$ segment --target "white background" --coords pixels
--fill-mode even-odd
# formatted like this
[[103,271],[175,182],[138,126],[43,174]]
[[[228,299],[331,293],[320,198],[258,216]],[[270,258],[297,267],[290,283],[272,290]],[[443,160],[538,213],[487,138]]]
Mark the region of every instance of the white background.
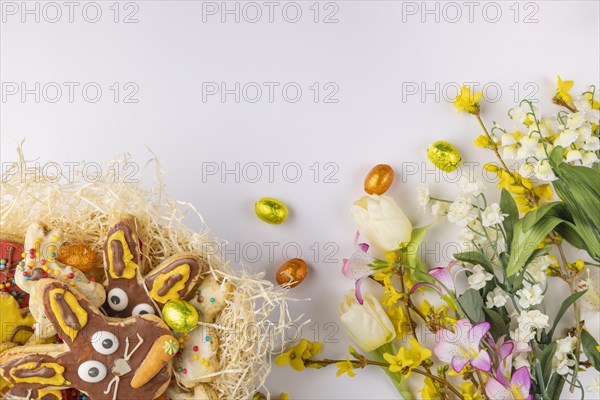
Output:
[[[215,233],[229,241],[226,257],[272,276],[279,265],[299,247],[311,266],[309,278],[291,293],[298,298],[312,297],[312,302],[294,305],[295,312],[306,312],[317,324],[301,333],[310,339],[339,341],[325,344],[325,356],[344,357],[348,339],[342,330],[334,332],[328,322],[338,323],[338,303],[352,284],[340,274],[341,259],[352,254],[355,228],[348,209],[361,194],[364,175],[376,163],[385,162],[395,167],[397,178],[389,193],[397,199],[417,227],[430,221],[428,217],[416,209],[414,190],[426,177],[436,193],[455,194],[452,179],[434,173],[425,156],[428,144],[442,138],[456,144],[467,162],[489,161],[493,155],[473,149],[472,142],[479,132],[475,119],[456,114],[449,102],[462,82],[472,82],[478,90],[485,88],[489,102],[482,106],[485,121],[501,120],[508,128],[505,111],[524,96],[533,94],[547,110],[557,75],[576,80],[580,88],[599,81],[599,5],[598,1],[474,2],[470,11],[466,3],[358,1],[274,3],[273,22],[269,22],[269,7],[259,2],[262,18],[253,24],[257,8],[239,2],[239,23],[234,14],[221,15],[222,3],[179,1],[139,1],[129,4],[100,1],[97,7],[86,2],[76,3],[70,23],[68,6],[57,3],[62,16],[55,23],[57,7],[39,3],[39,23],[34,14],[24,14],[22,2],[2,2],[1,53],[1,162],[15,161],[15,145],[24,138],[27,157],[58,161],[103,161],[126,151],[142,166],[150,156],[147,146],[159,157],[166,174],[167,190],[172,197],[193,202]],[[297,373],[289,369],[276,368],[268,384],[273,393],[289,392],[292,399],[371,399],[394,398],[394,389],[380,370],[358,371],[359,378],[335,378],[335,369]],[[253,215],[253,203],[262,196],[274,196],[288,203],[292,215],[282,227],[264,224]],[[449,224],[433,227],[427,258],[431,266],[445,264],[452,251],[435,245],[451,241],[457,232]],[[203,82],[225,82],[228,88],[254,82],[263,88],[261,100],[251,104],[256,92],[250,89],[236,104],[233,94],[207,96],[203,102]],[[40,82],[39,103],[33,95],[9,94],[16,83],[32,90]],[[81,87],[90,82],[102,88],[102,96],[94,104],[92,88],[84,99]],[[287,101],[296,95],[291,88],[284,99],[282,87],[290,81],[303,90],[298,102]],[[264,82],[276,82],[273,103]],[[124,102],[132,88],[137,88],[136,103]],[[54,86],[62,86],[62,97],[54,104]],[[77,82],[71,103],[66,82]],[[336,103],[323,102],[334,86]],[[320,86],[318,102],[310,88],[317,81]],[[116,103],[112,86],[116,81],[121,89]],[[220,174],[224,169],[235,170],[237,162],[239,174]],[[102,12],[97,23],[91,23],[98,7]],[[220,169],[214,176],[205,173],[216,165]],[[565,286],[557,283],[553,289],[565,294]],[[302,12],[298,22],[291,23],[299,7]],[[137,23],[123,23],[130,13]],[[262,168],[260,178],[256,179],[256,163]],[[551,315],[559,306],[548,304]],[[227,8],[234,9],[237,3],[228,1]],[[274,166],[272,180],[267,162]],[[219,8],[216,16],[206,12]],[[31,10],[37,2],[26,2]]]

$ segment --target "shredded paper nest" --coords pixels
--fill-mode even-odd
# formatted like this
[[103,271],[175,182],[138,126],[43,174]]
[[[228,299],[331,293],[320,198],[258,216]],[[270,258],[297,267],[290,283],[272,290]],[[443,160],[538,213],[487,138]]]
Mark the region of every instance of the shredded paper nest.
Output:
[[[291,318],[287,307],[285,291],[263,278],[264,273],[254,273],[241,269],[233,269],[213,251],[215,243],[219,243],[206,226],[199,212],[189,203],[172,199],[165,194],[160,165],[154,157],[140,169],[140,176],[153,165],[155,182],[150,186],[127,179],[128,173],[118,168],[132,165],[129,155],[101,164],[102,175],[86,176],[85,163],[65,169],[48,162],[26,160],[19,146],[17,163],[5,165],[2,171],[0,213],[0,230],[2,234],[23,238],[27,228],[33,221],[40,221],[49,227],[63,229],[66,241],[75,244],[85,244],[101,254],[104,238],[116,215],[131,215],[136,218],[140,236],[143,240],[142,251],[152,265],[157,265],[165,258],[181,252],[194,252],[209,260],[209,272],[225,284],[232,284],[235,288],[226,307],[212,326],[216,328],[219,338],[220,371],[210,385],[219,398],[230,399],[249,398],[258,389],[266,390],[264,383],[270,371],[270,355],[285,344],[285,330],[300,320]],[[184,220],[189,223],[200,223],[201,229],[196,232],[184,224]],[[100,266],[94,270],[102,273]]]

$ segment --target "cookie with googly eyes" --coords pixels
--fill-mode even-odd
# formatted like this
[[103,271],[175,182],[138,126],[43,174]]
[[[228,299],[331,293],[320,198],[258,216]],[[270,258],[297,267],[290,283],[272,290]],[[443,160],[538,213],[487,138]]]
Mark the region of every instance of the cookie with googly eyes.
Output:
[[153,315],[116,319],[104,316],[86,297],[66,283],[52,279],[41,279],[35,289],[44,313],[63,341],[59,344],[25,345],[9,349],[0,354],[0,375],[13,386],[3,398],[9,400],[62,399],[61,390],[71,388],[79,390],[93,400],[139,399],[153,399],[163,394],[171,381],[172,360],[180,345],[163,321]]
[[197,288],[195,292],[195,296],[188,302],[199,311],[201,321],[211,323],[215,321],[217,317],[226,306],[229,298],[234,289],[233,285],[223,282],[218,282],[216,278],[210,273]]
[[34,222],[28,227],[25,237],[23,259],[20,263],[15,274],[16,284],[24,291],[30,293],[30,310],[37,322],[35,333],[39,338],[48,338],[54,336],[57,332],[42,313],[39,300],[35,295],[37,286],[40,280],[46,278],[51,278],[59,280],[81,292],[97,308],[105,302],[106,294],[102,285],[91,280],[80,270],[58,261],[57,257],[63,242],[63,234],[61,230],[57,229],[49,231],[39,222]]
[[114,317],[124,317],[151,314],[158,315],[165,303],[172,299],[180,299],[188,297],[201,278],[200,272],[206,265],[206,261],[193,253],[180,253],[165,260],[143,277],[144,261],[140,249],[141,245],[134,219],[122,219],[109,229],[104,246],[104,264],[106,279],[104,286],[107,293],[106,302],[103,307],[107,315]]

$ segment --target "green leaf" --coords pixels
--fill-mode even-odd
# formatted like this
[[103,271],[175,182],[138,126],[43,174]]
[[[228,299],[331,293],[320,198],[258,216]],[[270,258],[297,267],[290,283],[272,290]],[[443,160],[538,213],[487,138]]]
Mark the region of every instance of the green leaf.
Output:
[[597,217],[600,213],[600,172],[592,168],[580,166],[573,166],[566,163],[562,163],[554,169],[558,179],[553,182],[554,189],[564,204],[570,215],[569,222],[573,223],[568,240],[575,238],[574,231],[581,240],[575,239],[572,245],[581,248],[581,241],[585,244],[584,248],[594,260],[600,260],[600,221]]
[[592,365],[596,370],[600,371],[600,353],[597,348],[598,348],[598,343],[593,337],[587,330],[583,329],[581,332],[582,347],[588,359]]
[[[428,269],[426,264],[419,258],[419,248],[430,225],[413,229],[411,233],[411,239],[400,251],[400,255],[402,263],[410,267],[415,268],[420,271],[427,273]],[[409,276],[414,281],[419,281],[423,280],[423,277],[411,270],[409,270]]]
[[542,370],[542,374],[544,382],[549,382],[550,377],[552,373],[552,361],[557,348],[557,343],[555,342],[548,345],[544,348],[540,357],[540,365]]
[[[507,237],[507,244],[509,247],[512,241],[514,226],[519,219],[519,215],[518,208],[511,194],[507,190],[503,189],[501,193],[500,206],[502,212],[508,214],[505,218],[502,223]],[[510,251],[510,247],[506,250]]]
[[491,323],[491,328],[490,332],[494,339],[497,340],[503,335],[508,334],[508,326],[507,321],[505,321],[501,314],[493,310],[484,307],[484,312],[487,317],[486,320]]
[[470,320],[474,323],[479,323],[485,321],[484,306],[483,300],[480,295],[478,291],[473,289],[468,289],[459,297],[458,301],[460,305],[464,312]]
[[553,209],[562,203],[557,202],[543,204],[537,209],[526,214],[520,219],[516,223],[514,227],[514,234],[511,246],[511,256],[507,268],[507,276],[512,276],[526,266],[527,261],[537,248],[543,239],[559,224],[563,221],[563,220],[550,213]]
[[588,291],[586,290],[578,292],[572,294],[564,300],[555,318],[551,329],[548,333],[548,340],[552,340],[552,337],[555,330],[562,317],[571,305],[574,303]]
[[561,396],[565,382],[564,376],[554,373],[547,387],[547,392],[549,396],[552,400],[561,400]]
[[461,261],[470,263],[474,265],[481,265],[488,273],[493,273],[493,266],[481,253],[473,251],[468,251],[470,252],[457,253],[453,255],[454,258]]

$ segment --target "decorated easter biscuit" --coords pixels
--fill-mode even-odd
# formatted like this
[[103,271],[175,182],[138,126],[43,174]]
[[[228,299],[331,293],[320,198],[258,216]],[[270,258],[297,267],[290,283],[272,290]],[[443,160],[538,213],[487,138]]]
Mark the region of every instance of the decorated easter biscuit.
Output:
[[35,321],[34,319],[27,309],[20,308],[15,298],[9,294],[4,292],[0,292],[0,342],[9,342],[21,344],[27,342],[32,332],[31,328]]
[[227,304],[227,300],[233,290],[233,285],[225,283],[219,283],[213,275],[208,275],[202,282],[197,289],[194,297],[189,301],[199,312],[201,321],[210,323],[214,322],[217,317],[225,307]]
[[109,316],[118,317],[125,317],[146,314],[154,314],[158,315],[165,303],[172,299],[180,299],[188,297],[201,277],[200,273],[206,262],[195,254],[189,253],[181,253],[167,259],[143,277],[141,272],[143,259],[140,250],[140,241],[134,221],[123,219],[114,225],[108,232],[104,247],[104,259],[106,278],[104,285],[107,293],[107,297],[104,309]]
[[59,229],[47,232],[39,222],[30,225],[26,233],[23,259],[20,263],[15,274],[15,279],[18,286],[25,291],[30,293],[31,311],[37,322],[36,327],[36,335],[42,338],[49,338],[57,333],[41,310],[40,303],[35,294],[37,285],[40,280],[46,278],[56,278],[75,288],[91,301],[93,305],[97,307],[104,303],[106,294],[102,286],[98,283],[90,281],[83,272],[73,267],[59,262],[56,258],[63,241],[62,233]]
[[13,386],[5,396],[6,400],[21,399],[61,399],[60,389],[76,388],[93,400],[142,399],[154,399],[165,391],[171,379],[171,360],[177,350],[177,341],[159,318],[149,315],[119,319],[106,317],[80,293],[64,282],[52,279],[41,279],[35,289],[44,313],[57,331],[63,343],[42,345],[26,345],[10,349],[0,354],[0,374]]
[[183,342],[185,346],[181,350],[181,355],[176,358],[174,365],[176,377],[180,384],[187,388],[193,388],[199,384],[213,381],[219,368],[217,356],[219,344],[218,338],[214,329],[201,324],[195,329],[186,334],[188,339]]

